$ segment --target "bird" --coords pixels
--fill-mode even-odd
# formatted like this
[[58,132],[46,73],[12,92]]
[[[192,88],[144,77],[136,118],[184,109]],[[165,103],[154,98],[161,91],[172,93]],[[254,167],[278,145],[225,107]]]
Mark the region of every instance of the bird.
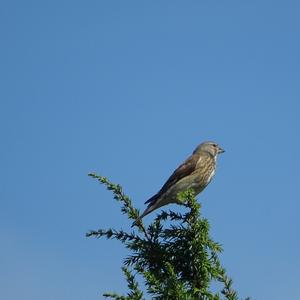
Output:
[[219,154],[225,152],[216,142],[208,141],[200,144],[196,147],[191,156],[190,156],[176,169],[158,192],[144,203],[149,205],[147,207],[140,217],[141,219],[153,211],[165,205],[172,203],[182,204],[182,203],[177,197],[178,193],[191,189],[193,190],[196,196],[203,191],[206,186],[210,183],[215,174],[217,158]]

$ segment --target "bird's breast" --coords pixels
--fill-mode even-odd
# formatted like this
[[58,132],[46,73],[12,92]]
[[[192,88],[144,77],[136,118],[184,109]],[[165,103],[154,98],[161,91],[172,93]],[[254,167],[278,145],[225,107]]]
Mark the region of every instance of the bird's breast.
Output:
[[207,178],[208,184],[210,182],[215,174],[215,168],[214,168],[209,175],[208,180]]
[[196,175],[197,175],[195,179],[198,184],[203,188],[207,186],[210,182],[215,174],[215,166],[216,166],[214,162],[209,160],[207,163],[200,168],[195,171]]

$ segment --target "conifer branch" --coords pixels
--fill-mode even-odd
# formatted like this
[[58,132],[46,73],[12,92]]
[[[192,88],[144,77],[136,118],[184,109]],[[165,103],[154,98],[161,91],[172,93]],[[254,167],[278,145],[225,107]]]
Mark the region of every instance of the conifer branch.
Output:
[[[143,300],[143,295],[132,272],[133,271],[143,279],[148,294],[154,299],[163,300],[167,299],[206,300],[239,300],[237,293],[232,286],[232,280],[228,276],[219,259],[218,254],[223,251],[220,244],[212,240],[209,234],[210,225],[208,221],[201,216],[201,206],[196,200],[193,192],[189,190],[179,194],[178,197],[186,208],[186,213],[180,213],[169,210],[158,213],[153,222],[146,228],[140,218],[139,210],[133,207],[132,202],[129,197],[124,194],[120,185],[112,183],[105,177],[90,173],[89,175],[97,180],[113,193],[115,199],[121,203],[121,212],[134,221],[132,231],[128,232],[111,228],[106,230],[102,229],[89,231],[85,236],[99,238],[116,239],[123,243],[130,253],[124,260],[122,270],[126,279],[129,291],[126,296],[121,296],[115,293],[105,293],[104,297],[121,300]],[[211,286],[212,280],[221,283],[222,287],[219,292],[212,291]]]

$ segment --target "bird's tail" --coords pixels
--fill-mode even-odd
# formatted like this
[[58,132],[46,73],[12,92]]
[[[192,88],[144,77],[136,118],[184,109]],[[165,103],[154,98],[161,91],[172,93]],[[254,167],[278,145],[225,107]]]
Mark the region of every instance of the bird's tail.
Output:
[[147,208],[145,210],[139,217],[136,221],[134,221],[131,227],[133,227],[137,225],[139,224],[137,223],[140,223],[143,217],[144,217],[150,213],[157,208],[153,205],[149,204]]
[[155,204],[152,203],[151,202],[145,210],[140,217],[141,219],[150,213],[157,208]]
[[160,196],[160,194],[158,193],[156,194],[147,200],[144,204],[148,204],[148,208],[150,204],[155,202]]
[[[159,196],[161,196],[157,194],[155,195],[145,202],[145,203],[149,203],[147,207],[144,212],[143,212],[139,218],[140,222],[141,220],[141,219],[150,213],[154,210],[161,206],[159,203]],[[132,226],[132,227],[136,225],[137,223],[138,222],[134,222]]]

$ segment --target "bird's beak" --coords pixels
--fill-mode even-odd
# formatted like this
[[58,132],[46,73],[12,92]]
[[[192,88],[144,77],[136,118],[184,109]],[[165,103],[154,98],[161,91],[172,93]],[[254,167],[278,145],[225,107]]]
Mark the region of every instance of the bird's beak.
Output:
[[218,154],[224,153],[225,151],[225,150],[219,147],[218,152]]

